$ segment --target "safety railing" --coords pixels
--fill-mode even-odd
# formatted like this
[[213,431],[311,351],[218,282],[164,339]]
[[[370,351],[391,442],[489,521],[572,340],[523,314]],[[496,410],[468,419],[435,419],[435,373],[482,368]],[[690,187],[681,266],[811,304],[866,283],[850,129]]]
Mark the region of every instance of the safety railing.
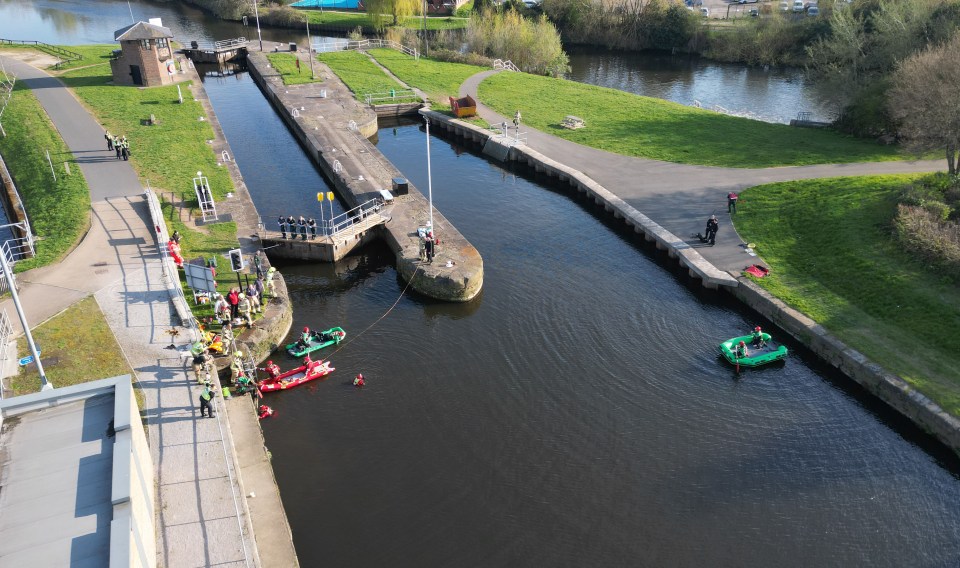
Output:
[[371,93],[363,95],[365,102],[370,105],[385,104],[392,104],[402,102],[421,102],[420,97],[412,90],[390,90],[392,91],[381,93]]
[[246,46],[248,40],[244,37],[240,37],[238,38],[211,42],[207,41],[203,42],[199,41],[191,41],[190,45],[192,49],[197,49],[207,51],[216,51],[233,49]]
[[82,55],[76,52],[43,42],[30,40],[13,40],[0,38],[0,44],[19,45],[31,45],[41,50],[63,56],[59,62],[54,66],[58,68],[63,63],[83,59]]
[[329,52],[351,50],[361,50],[373,48],[389,48],[394,49],[415,58],[419,58],[419,53],[416,49],[405,46],[401,43],[390,40],[380,39],[348,40],[336,40],[330,41],[329,38],[313,43],[313,49],[317,52]]
[[374,198],[358,206],[332,218],[326,221],[326,229],[328,234],[334,237],[341,233],[350,229],[372,215],[379,215],[379,211],[383,207],[384,203],[381,198]]
[[506,70],[516,72],[520,72],[520,70],[512,61],[508,60],[495,59],[493,66],[495,70]]

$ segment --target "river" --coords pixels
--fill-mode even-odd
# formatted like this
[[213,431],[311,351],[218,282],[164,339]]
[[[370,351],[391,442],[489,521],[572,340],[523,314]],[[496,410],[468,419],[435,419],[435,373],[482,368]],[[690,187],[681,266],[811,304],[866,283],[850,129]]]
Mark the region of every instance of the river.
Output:
[[[336,265],[283,264],[295,312],[293,328],[343,326],[351,340],[329,356],[337,370],[328,380],[267,398],[278,414],[262,425],[302,566],[787,566],[957,566],[960,558],[960,464],[955,457],[799,347],[784,365],[735,374],[715,353],[717,342],[759,324],[778,332],[723,294],[707,291],[596,208],[538,178],[504,168],[450,141],[435,138],[432,146],[434,203],[485,258],[485,285],[481,296],[468,304],[443,304],[406,292],[387,249],[374,245]],[[326,186],[247,75],[205,80],[208,93],[258,207],[309,210],[318,206],[313,195]],[[377,146],[420,188],[426,188],[425,137],[418,124],[380,129]],[[350,386],[357,372],[368,379],[363,391]],[[294,364],[288,356],[275,355],[282,368]]]

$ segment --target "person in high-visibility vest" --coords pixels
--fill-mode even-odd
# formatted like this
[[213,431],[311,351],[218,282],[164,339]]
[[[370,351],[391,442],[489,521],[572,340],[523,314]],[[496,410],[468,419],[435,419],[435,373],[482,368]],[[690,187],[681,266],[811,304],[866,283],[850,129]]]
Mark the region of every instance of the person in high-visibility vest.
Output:
[[211,383],[210,382],[206,382],[203,389],[200,394],[200,409],[201,417],[205,417],[205,411],[208,411],[208,417],[214,417],[215,415],[213,409],[212,401],[214,394]]
[[238,380],[243,374],[243,369],[242,352],[238,351],[234,353],[234,357],[231,363],[230,370],[231,368],[231,379],[232,383],[236,384]]

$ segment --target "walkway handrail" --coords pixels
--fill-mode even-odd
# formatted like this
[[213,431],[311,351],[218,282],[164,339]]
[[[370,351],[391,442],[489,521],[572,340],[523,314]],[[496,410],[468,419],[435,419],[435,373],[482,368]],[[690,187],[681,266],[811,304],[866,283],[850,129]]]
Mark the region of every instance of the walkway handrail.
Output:
[[380,101],[394,102],[398,99],[415,99],[416,101],[420,101],[420,97],[412,90],[393,90],[389,92],[379,93],[369,93],[364,95],[364,99],[367,104],[373,105]]
[[211,42],[198,42],[200,41],[191,42],[191,47],[194,43],[198,46],[192,49],[207,50],[223,50],[246,46],[248,40],[244,37],[240,37],[231,39]]
[[520,70],[512,61],[508,60],[495,59],[494,61],[493,68],[496,70],[507,70],[515,72],[520,72]]
[[354,208],[334,217],[326,222],[330,236],[335,236],[339,233],[348,229],[370,215],[378,212],[384,205],[382,198],[374,198]]
[[39,48],[59,54],[69,56],[65,59],[57,63],[55,67],[59,67],[61,63],[82,59],[82,55],[76,52],[57,46],[38,41],[30,40],[15,40],[0,38],[0,44],[10,44],[33,45]]
[[313,48],[317,53],[350,50],[363,50],[371,48],[389,48],[394,49],[415,58],[419,58],[419,53],[415,48],[411,48],[393,40],[379,39],[366,39],[362,40],[346,40],[324,41],[314,41]]

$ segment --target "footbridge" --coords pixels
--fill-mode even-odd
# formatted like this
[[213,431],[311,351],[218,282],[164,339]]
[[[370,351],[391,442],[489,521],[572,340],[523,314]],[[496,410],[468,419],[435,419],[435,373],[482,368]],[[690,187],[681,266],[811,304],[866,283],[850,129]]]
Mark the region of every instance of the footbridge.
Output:
[[322,219],[317,222],[317,235],[313,234],[309,227],[296,225],[293,229],[287,228],[286,237],[279,229],[279,225],[276,220],[282,215],[273,216],[269,231],[265,223],[260,223],[258,232],[264,248],[269,250],[269,256],[289,259],[334,262],[338,261],[354,250],[378,237],[378,228],[390,220],[390,206],[381,198],[374,198],[350,210],[329,219]]
[[222,64],[229,61],[245,58],[247,51],[247,46],[248,40],[244,37],[240,37],[214,42],[208,42],[190,41],[190,48],[185,48],[181,51],[195,63],[215,63]]

